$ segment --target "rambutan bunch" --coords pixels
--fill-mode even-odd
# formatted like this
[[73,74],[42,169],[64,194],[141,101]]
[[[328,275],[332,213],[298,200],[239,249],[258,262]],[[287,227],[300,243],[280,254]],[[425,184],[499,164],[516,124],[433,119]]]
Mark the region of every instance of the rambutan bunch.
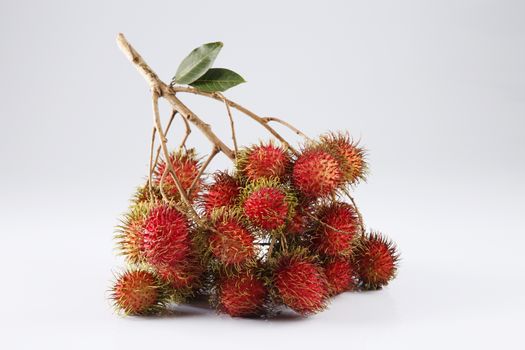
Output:
[[248,183],[242,191],[240,202],[240,207],[242,211],[251,224],[257,228],[270,231],[283,228],[288,221],[293,217],[297,200],[293,192],[287,186],[283,185],[276,179],[261,179],[254,182]]
[[[363,218],[349,189],[366,180],[368,170],[367,151],[347,133],[331,132],[312,139],[290,123],[276,117],[261,117],[225,97],[221,92],[245,80],[232,70],[211,67],[223,44],[219,42],[206,44],[192,51],[183,61],[169,85],[161,81],[123,36],[119,35],[118,42],[128,58],[145,74],[153,92],[154,129],[150,147],[150,160],[146,183],[137,189],[130,208],[117,229],[116,238],[118,248],[130,267],[115,280],[111,297],[116,308],[126,314],[143,315],[157,312],[172,303],[183,303],[197,296],[208,296],[210,304],[219,311],[235,317],[272,315],[283,307],[287,307],[301,315],[310,315],[325,309],[330,297],[344,292],[380,288],[388,284],[396,275],[399,257],[396,246],[381,234],[376,232],[365,233]],[[188,92],[221,101],[225,104],[230,123],[232,146],[220,139],[209,125],[178,99],[179,92]],[[238,145],[233,114],[234,110],[245,114],[272,134],[276,139],[247,146]],[[212,144],[212,150],[202,163],[193,149],[188,150],[186,144],[193,127],[199,129]],[[187,130],[176,150],[169,153],[168,134],[175,116],[181,116]],[[232,160],[234,169],[208,173],[210,164],[219,153]],[[166,98],[173,109],[168,124],[164,126],[158,105],[159,98]],[[296,148],[280,134],[281,126],[308,141]],[[154,150],[158,141],[160,145],[156,156]]]
[[[201,164],[196,158],[196,153],[192,150],[185,152],[181,152],[177,151],[170,154],[170,160],[179,181],[182,187],[185,191],[192,189],[188,196],[189,200],[193,200],[200,191],[202,184],[202,180],[198,177]],[[163,176],[167,172],[164,179],[162,187],[171,200],[178,201],[180,200],[180,195],[176,186],[174,177],[169,173],[169,169],[166,160],[161,159],[154,170],[154,177],[153,181],[156,187],[159,187]]]
[[345,179],[352,184],[365,180],[368,170],[368,165],[366,161],[366,151],[361,147],[359,147],[358,142],[353,141],[347,133],[328,133],[330,134],[320,136],[320,143],[322,147],[328,150],[333,154],[336,154]]
[[149,270],[140,268],[133,268],[118,275],[111,291],[111,298],[116,309],[128,315],[144,315],[151,314],[161,311],[168,298],[168,293],[166,287],[155,273]]
[[264,178],[266,179],[275,178],[282,180],[286,177],[289,171],[291,160],[290,154],[286,148],[274,145],[271,141],[268,143],[264,143],[243,149],[239,153],[236,165],[237,171],[242,177],[246,177],[248,181],[253,181]]
[[355,254],[355,262],[359,279],[364,289],[379,289],[389,283],[395,276],[399,258],[395,244],[390,240],[380,233],[376,232],[371,232],[360,238]]

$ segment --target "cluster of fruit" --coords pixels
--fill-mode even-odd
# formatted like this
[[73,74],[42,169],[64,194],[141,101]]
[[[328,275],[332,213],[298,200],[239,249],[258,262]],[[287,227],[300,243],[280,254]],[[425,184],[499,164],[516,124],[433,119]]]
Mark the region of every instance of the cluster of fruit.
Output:
[[[365,178],[367,171],[365,151],[346,134],[326,134],[308,143],[297,153],[268,142],[242,149],[237,154],[234,173],[216,172],[207,179],[201,175],[201,164],[192,150],[171,153],[170,161],[177,178],[170,175],[165,159],[157,163],[150,181],[138,190],[117,234],[117,245],[129,264],[129,268],[118,276],[112,290],[114,305],[126,314],[141,315],[162,311],[168,304],[187,302],[198,296],[207,296],[213,308],[233,316],[270,315],[285,306],[304,316],[323,310],[330,297],[346,291],[381,288],[395,276],[398,258],[394,244],[381,233],[365,231],[361,216],[348,190]],[[176,182],[184,189],[193,208],[205,224],[195,221],[183,204]]]

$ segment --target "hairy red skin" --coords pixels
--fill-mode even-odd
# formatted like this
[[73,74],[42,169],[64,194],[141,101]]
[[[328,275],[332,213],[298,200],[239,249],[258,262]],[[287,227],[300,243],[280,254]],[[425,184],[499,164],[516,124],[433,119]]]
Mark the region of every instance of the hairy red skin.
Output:
[[289,210],[289,205],[286,200],[286,195],[281,189],[270,187],[263,187],[252,192],[245,201],[243,207],[245,214],[253,224],[266,230],[273,230],[282,227],[286,222]]
[[327,262],[324,267],[329,289],[331,295],[335,295],[350,290],[354,289],[354,273],[352,265],[348,259],[339,258],[332,261]]
[[372,233],[362,239],[356,252],[356,264],[359,277],[366,289],[377,289],[388,284],[389,281],[394,278],[397,267],[398,256],[394,245],[380,234]]
[[249,150],[246,156],[245,165],[242,170],[248,179],[253,181],[262,178],[272,178],[270,177],[282,178],[285,176],[290,163],[290,158],[287,152],[283,148],[270,144],[255,146]]
[[343,181],[343,175],[338,162],[332,155],[322,150],[313,149],[306,151],[298,157],[293,167],[292,175],[292,179],[295,186],[300,191],[307,197],[314,197],[312,198],[324,197],[333,194]]
[[[191,186],[194,180],[198,175],[200,167],[198,161],[186,154],[181,155],[175,154],[171,154],[170,157],[175,173],[177,176],[183,189],[187,191]],[[168,196],[176,200],[180,199],[180,194],[176,186],[174,178],[168,173],[165,178],[163,184],[163,189]],[[168,171],[166,162],[162,159],[155,169],[153,182],[156,186],[160,185],[161,178],[165,171]],[[194,199],[200,190],[202,185],[202,180],[199,179],[191,192],[188,196],[190,200]]]
[[163,204],[161,204],[151,209],[146,222],[143,235],[143,244],[146,260],[151,264],[155,266],[175,265],[184,262],[190,251],[191,247],[189,223],[186,217],[176,209]]
[[237,182],[234,178],[227,174],[222,172],[214,174],[214,182],[208,187],[206,192],[202,196],[201,202],[205,213],[207,216],[211,216],[212,212],[215,210],[223,208],[229,208],[233,206],[240,190]]
[[328,207],[323,208],[319,216],[320,221],[314,242],[316,247],[319,252],[329,256],[347,256],[351,253],[353,241],[357,232],[358,226],[358,218],[354,210],[350,205],[343,203],[334,203]]
[[277,291],[284,304],[300,314],[307,315],[321,311],[325,306],[328,293],[326,280],[321,268],[310,262],[304,259],[294,257],[290,258],[286,257],[279,262],[274,278],[274,284]]
[[225,219],[218,222],[215,226],[216,232],[213,232],[210,237],[210,246],[212,254],[223,263],[226,265],[230,265],[241,264],[254,256],[254,251],[253,236],[235,219]]
[[137,270],[133,271],[127,271],[119,277],[113,289],[113,293],[112,297],[116,306],[128,314],[137,315],[148,313],[156,306],[159,300],[159,294],[157,281],[154,275],[148,271]]
[[307,229],[310,222],[309,218],[303,211],[299,209],[294,214],[292,218],[288,224],[286,230],[287,233],[293,235],[300,235],[305,232],[306,228]]
[[220,282],[219,289],[219,301],[220,309],[226,313],[234,317],[255,315],[261,312],[266,296],[266,288],[262,282],[250,273],[242,273],[241,275],[226,278]]
[[365,150],[349,139],[351,138],[341,135],[336,135],[324,139],[325,145],[341,155],[344,160],[343,164],[341,166],[346,177],[351,184],[365,179],[366,171],[367,167],[365,159]]
[[159,277],[170,284],[173,288],[178,289],[183,288],[194,287],[198,283],[203,270],[202,266],[199,263],[196,258],[192,257],[188,257],[188,261],[174,265],[170,266],[162,266],[157,269]]

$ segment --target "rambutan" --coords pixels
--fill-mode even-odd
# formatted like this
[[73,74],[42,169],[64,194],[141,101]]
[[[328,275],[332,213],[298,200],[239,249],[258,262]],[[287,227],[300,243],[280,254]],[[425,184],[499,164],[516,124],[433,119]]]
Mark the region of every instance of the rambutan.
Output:
[[201,204],[207,216],[211,216],[213,212],[218,212],[221,210],[225,210],[229,209],[233,206],[240,191],[239,185],[236,179],[224,172],[218,172],[213,175],[213,183],[207,187],[201,198]]
[[138,264],[144,261],[143,232],[145,224],[151,205],[145,202],[140,202],[131,206],[128,213],[126,213],[119,226],[117,226],[117,232],[115,237],[117,241],[117,245],[121,254],[125,256],[128,262],[134,264]]
[[287,173],[290,163],[290,156],[286,149],[282,147],[276,146],[272,143],[253,146],[240,152],[239,159],[237,163],[237,169],[250,181],[257,180],[263,178],[275,178],[282,179]]
[[358,230],[358,218],[353,207],[345,203],[334,202],[330,205],[321,209],[318,215],[319,221],[315,237],[314,243],[318,251],[323,254],[330,256],[346,256],[350,255],[352,248],[352,243]]
[[257,315],[262,311],[266,295],[266,289],[262,281],[258,279],[250,272],[244,272],[238,275],[224,278],[219,284],[218,291],[218,295],[219,309],[232,316],[244,316]]
[[284,226],[289,218],[293,213],[296,202],[296,198],[277,182],[272,180],[268,181],[263,179],[248,185],[243,192],[242,206],[244,213],[253,225],[266,230],[273,230],[278,229]]
[[[170,157],[171,163],[183,189],[188,191],[199,174],[200,166],[199,161],[195,157],[195,153],[191,150],[183,153],[177,152],[171,152]],[[176,201],[180,199],[180,194],[176,186],[174,178],[170,173],[165,160],[160,160],[154,172],[154,179],[153,183],[158,187],[165,171],[168,171],[163,183],[163,190],[170,198]],[[202,180],[198,179],[192,190],[188,195],[189,199],[193,200],[201,189],[202,184]]]
[[187,257],[191,249],[190,230],[188,218],[176,209],[165,204],[158,204],[151,209],[145,222],[143,236],[143,246],[147,262],[155,266],[175,265],[184,261]]
[[279,262],[274,277],[274,285],[280,298],[284,304],[300,314],[307,315],[321,311],[325,307],[328,294],[326,278],[321,268],[304,257],[296,256],[283,256]]
[[394,278],[397,270],[397,265],[399,258],[396,248],[393,242],[386,238],[382,234],[375,232],[371,232],[361,238],[357,247],[355,255],[356,266],[359,278],[362,283],[364,289],[378,289],[388,284],[390,280]]
[[286,227],[286,233],[293,235],[300,235],[306,231],[311,221],[309,217],[305,213],[302,209],[296,210],[294,214]]
[[321,149],[312,148],[304,151],[296,160],[293,166],[292,175],[292,180],[294,185],[301,193],[307,197],[324,197],[335,193],[336,189],[342,184],[343,178],[343,173],[336,158],[329,153]]
[[365,180],[368,167],[366,160],[366,151],[362,148],[358,146],[358,143],[353,141],[347,134],[339,133],[333,133],[321,136],[321,141],[324,146],[332,150],[338,154],[342,160],[340,165],[346,179],[351,183],[355,183],[361,180]]
[[209,240],[211,252],[221,262],[226,265],[238,265],[244,263],[255,255],[253,240],[254,239],[252,235],[241,223],[236,217],[225,217],[217,220],[212,233]]
[[324,269],[329,289],[331,295],[335,295],[354,288],[354,274],[355,272],[349,259],[341,258],[337,258],[329,261],[324,265]]
[[193,256],[189,256],[187,261],[169,266],[168,265],[157,268],[157,271],[160,278],[173,288],[177,289],[190,288],[190,289],[195,287],[199,284],[199,280],[203,272],[203,268],[199,261]]
[[165,298],[162,286],[157,277],[151,271],[137,269],[127,271],[117,277],[117,280],[112,290],[112,297],[115,307],[126,314],[133,315],[138,315],[149,314],[159,310]]

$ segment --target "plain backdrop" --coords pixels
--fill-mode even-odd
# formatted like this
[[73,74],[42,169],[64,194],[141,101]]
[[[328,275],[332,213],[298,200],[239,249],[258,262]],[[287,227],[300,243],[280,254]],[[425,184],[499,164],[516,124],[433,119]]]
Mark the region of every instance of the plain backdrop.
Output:
[[[0,347],[4,349],[179,349],[194,348],[305,349],[358,348],[363,349],[524,348],[523,331],[525,307],[524,211],[525,185],[525,5],[524,1],[418,1],[54,1],[0,0],[0,244]],[[200,308],[181,308],[172,318],[122,318],[114,314],[107,297],[113,274],[124,264],[114,253],[113,230],[134,189],[146,177],[151,120],[149,88],[117,48],[114,37],[122,31],[164,81],[170,80],[183,56],[202,43],[219,40],[226,43],[215,65],[236,70],[249,82],[226,92],[227,96],[263,115],[283,117],[313,136],[329,130],[348,130],[369,150],[370,180],[354,190],[368,227],[384,232],[398,243],[402,256],[398,278],[381,292],[349,293],[335,298],[327,311],[307,319],[288,316],[271,321],[234,319]],[[191,96],[181,96],[225,140],[229,139],[224,105]],[[268,139],[264,131],[241,115],[235,113],[241,145]],[[190,141],[204,156],[209,150],[208,142],[195,130]],[[211,168],[226,169],[230,163],[220,155]],[[294,143],[301,140],[282,130]],[[177,123],[174,141],[183,126]]]

